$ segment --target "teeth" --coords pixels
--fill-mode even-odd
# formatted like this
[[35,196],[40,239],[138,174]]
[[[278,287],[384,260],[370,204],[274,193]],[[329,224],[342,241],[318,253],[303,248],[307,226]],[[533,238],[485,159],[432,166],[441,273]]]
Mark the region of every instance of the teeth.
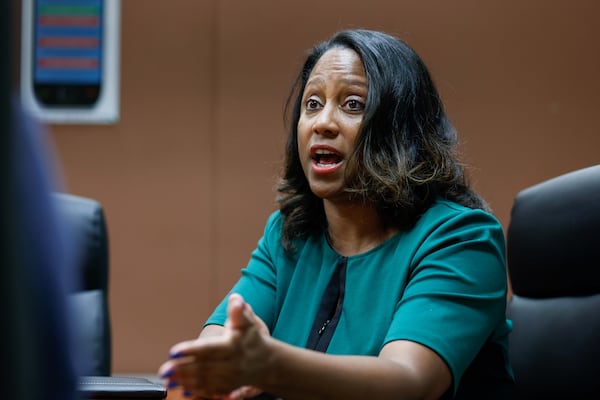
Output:
[[331,155],[335,154],[334,152],[322,149],[319,149],[315,151],[315,154],[320,155]]

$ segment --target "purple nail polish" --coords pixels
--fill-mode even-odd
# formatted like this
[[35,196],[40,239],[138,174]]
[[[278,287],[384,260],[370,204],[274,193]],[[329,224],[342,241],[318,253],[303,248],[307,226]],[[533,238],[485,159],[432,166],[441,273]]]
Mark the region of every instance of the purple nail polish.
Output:
[[185,354],[181,352],[174,352],[176,353],[171,353],[169,354],[169,358],[173,359],[180,358],[184,356],[185,356]]
[[174,373],[174,371],[172,370],[168,370],[162,374],[161,377],[162,378],[166,378],[171,377]]
[[175,381],[169,381],[167,386],[171,389],[177,387],[178,385],[179,384]]

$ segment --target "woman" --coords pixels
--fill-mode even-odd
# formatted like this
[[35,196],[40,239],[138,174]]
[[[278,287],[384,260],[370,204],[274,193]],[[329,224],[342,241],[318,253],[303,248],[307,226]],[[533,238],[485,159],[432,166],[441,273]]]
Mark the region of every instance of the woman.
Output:
[[403,42],[384,33],[362,30],[343,31],[312,49],[297,80],[283,178],[279,188],[280,209],[271,216],[256,250],[231,294],[210,317],[198,339],[177,344],[159,371],[171,387],[182,385],[186,394],[200,398],[244,398],[264,391],[285,399],[365,399],[507,398],[513,380],[507,357],[507,336],[511,328],[505,316],[506,285],[504,236],[500,224],[486,209],[484,201],[468,187],[462,167],[454,155],[456,139],[432,80],[420,58]]

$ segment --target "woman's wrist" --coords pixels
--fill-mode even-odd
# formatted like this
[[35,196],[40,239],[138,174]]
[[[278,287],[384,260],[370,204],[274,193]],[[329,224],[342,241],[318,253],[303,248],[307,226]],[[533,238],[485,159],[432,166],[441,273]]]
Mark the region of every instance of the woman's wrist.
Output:
[[278,361],[280,358],[280,346],[281,342],[271,336],[263,334],[259,352],[256,357],[256,361],[254,366],[250,366],[252,373],[250,384],[261,388],[266,391],[273,387],[274,382],[281,382],[280,370],[282,367]]

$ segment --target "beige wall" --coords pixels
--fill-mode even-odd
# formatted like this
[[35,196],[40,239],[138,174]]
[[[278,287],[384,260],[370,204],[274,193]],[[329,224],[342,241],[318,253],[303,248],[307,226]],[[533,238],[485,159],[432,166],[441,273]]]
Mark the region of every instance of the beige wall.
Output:
[[273,188],[285,138],[281,111],[291,82],[306,48],[342,28],[357,27],[386,30],[405,39],[422,56],[434,76],[451,117],[459,132],[475,185],[489,201],[506,228],[513,197],[522,188],[561,173],[600,162],[600,78],[600,26],[596,21],[600,6],[596,0],[464,0],[446,1],[368,0],[320,1],[244,0],[122,1],[121,120],[110,126],[50,126],[69,191],[98,199],[105,207],[110,233],[111,259],[111,303],[114,345],[113,366],[115,373],[154,373],[174,342],[194,337],[212,308],[228,290],[258,240],[267,215],[275,208]]

